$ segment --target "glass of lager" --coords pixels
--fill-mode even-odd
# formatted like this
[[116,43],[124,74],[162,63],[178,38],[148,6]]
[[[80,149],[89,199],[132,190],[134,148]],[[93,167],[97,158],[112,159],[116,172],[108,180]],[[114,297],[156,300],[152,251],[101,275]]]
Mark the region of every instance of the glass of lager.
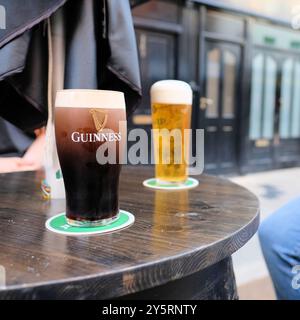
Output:
[[188,165],[189,143],[190,145],[189,135],[185,133],[185,129],[190,129],[192,101],[192,90],[189,84],[182,81],[174,80],[163,80],[153,84],[150,91],[151,99],[152,116],[155,162],[155,175],[157,180],[161,183],[168,183],[181,184],[185,182],[188,176]]
[[[59,160],[64,180],[66,195],[66,217],[69,224],[75,226],[96,226],[109,224],[118,218],[119,211],[118,192],[119,178],[121,167],[121,159],[123,152],[123,144],[126,140],[126,115],[124,93],[115,91],[70,89],[57,91],[55,106],[55,135]],[[99,153],[99,149],[107,151]]]

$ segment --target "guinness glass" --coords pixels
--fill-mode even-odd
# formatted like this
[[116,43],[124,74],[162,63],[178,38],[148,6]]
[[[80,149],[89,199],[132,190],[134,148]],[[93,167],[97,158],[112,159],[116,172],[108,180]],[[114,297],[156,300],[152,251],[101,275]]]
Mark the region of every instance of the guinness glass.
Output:
[[[119,211],[118,194],[119,177],[121,168],[122,145],[126,138],[126,116],[124,96],[122,92],[99,90],[70,90],[57,91],[55,114],[55,131],[58,155],[64,180],[66,195],[66,216],[69,224],[75,226],[96,226],[109,224],[117,219]],[[105,159],[100,159],[101,155],[105,158],[103,153],[99,153],[99,147],[113,154],[106,159],[115,159],[105,163]]]

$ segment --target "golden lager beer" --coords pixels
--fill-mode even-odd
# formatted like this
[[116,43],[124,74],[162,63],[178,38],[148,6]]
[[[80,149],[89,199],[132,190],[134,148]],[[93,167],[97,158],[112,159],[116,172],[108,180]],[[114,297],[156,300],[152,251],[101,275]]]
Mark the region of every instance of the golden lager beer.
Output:
[[160,182],[173,183],[183,183],[187,178],[189,140],[187,134],[185,134],[185,129],[190,129],[192,101],[192,91],[190,86],[186,82],[175,80],[164,80],[159,81],[152,85],[151,90],[152,119],[153,127],[154,149],[156,167],[155,168],[156,177]]

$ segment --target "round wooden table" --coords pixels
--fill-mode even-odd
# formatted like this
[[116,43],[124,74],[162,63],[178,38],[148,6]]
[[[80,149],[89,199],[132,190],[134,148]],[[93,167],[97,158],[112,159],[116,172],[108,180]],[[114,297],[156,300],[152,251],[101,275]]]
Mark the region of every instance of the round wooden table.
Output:
[[259,222],[259,204],[257,198],[247,190],[225,179],[204,175],[199,176],[199,186],[193,189],[181,191],[169,191],[146,189],[142,184],[144,179],[153,177],[153,167],[125,166],[122,171],[120,190],[120,207],[133,213],[137,219],[134,225],[116,233],[94,236],[67,236],[53,233],[45,229],[45,222],[47,218],[64,211],[65,200],[43,201],[39,183],[43,177],[43,172],[28,172],[5,174],[0,175],[0,299],[99,299],[116,298],[127,299],[131,298],[206,299],[236,299],[237,295],[231,255],[248,241],[257,230]]

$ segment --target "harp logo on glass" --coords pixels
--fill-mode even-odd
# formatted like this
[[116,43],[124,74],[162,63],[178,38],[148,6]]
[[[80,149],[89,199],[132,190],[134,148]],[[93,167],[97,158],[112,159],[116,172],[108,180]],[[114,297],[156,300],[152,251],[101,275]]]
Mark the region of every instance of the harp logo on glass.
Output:
[[6,28],[6,10],[4,6],[2,5],[0,5],[0,30],[5,30]]
[[92,116],[94,123],[95,127],[98,133],[104,129],[107,122],[108,116],[105,112],[95,109],[91,109],[90,112]]
[[108,120],[108,114],[100,110],[95,109],[91,109],[89,112],[91,115],[97,133],[91,133],[89,129],[82,128],[72,133],[71,138],[73,142],[106,142],[121,141],[121,132],[115,132],[109,129],[104,130]]

